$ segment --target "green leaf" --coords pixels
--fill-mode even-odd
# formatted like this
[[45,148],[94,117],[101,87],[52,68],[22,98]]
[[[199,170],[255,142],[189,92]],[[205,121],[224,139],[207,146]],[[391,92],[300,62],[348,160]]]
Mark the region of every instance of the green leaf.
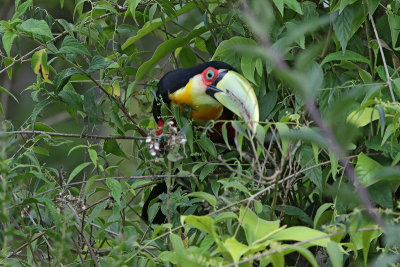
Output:
[[192,39],[208,31],[205,27],[201,27],[201,28],[193,30],[185,37],[181,38],[176,38],[166,41],[157,47],[151,59],[142,64],[138,69],[136,74],[136,78],[135,82],[139,82],[145,75],[149,73],[154,66],[163,58],[167,55],[171,53],[176,49],[180,47],[186,46]]
[[334,267],[342,267],[343,265],[343,253],[341,248],[339,244],[335,242],[331,241],[330,240],[327,244],[327,249],[329,256],[330,259],[333,266]]
[[120,182],[116,180],[112,179],[107,179],[106,182],[107,185],[111,191],[111,194],[115,201],[120,205],[120,201],[122,193],[122,190]]
[[[376,225],[372,225],[364,220],[360,223],[359,220],[354,220],[350,226],[350,230],[356,231],[356,232],[351,233],[350,231],[349,235],[352,243],[353,243],[356,250],[364,249],[364,244],[365,246],[366,242],[371,243],[371,241],[375,239],[381,235],[382,231],[378,229],[369,231],[358,232],[356,230],[360,228],[360,227],[365,228],[376,228]],[[365,248],[367,251],[369,248],[367,245]]]
[[283,0],[286,6],[287,6],[294,11],[301,15],[303,15],[303,12],[299,3],[297,0]]
[[120,157],[128,158],[119,145],[115,139],[109,139],[104,142],[104,144],[103,148],[105,152],[113,154]]
[[10,92],[6,89],[0,85],[0,92],[4,93],[8,95],[14,99],[17,103],[19,103],[18,99]]
[[171,241],[171,243],[173,247],[174,251],[178,252],[179,254],[182,253],[183,253],[184,249],[184,244],[183,246],[182,238],[179,236],[175,234],[171,233],[169,236]]
[[[137,41],[155,30],[164,24],[164,22],[168,22],[174,18],[168,17],[163,20],[161,18],[150,21],[145,23],[142,28],[138,31],[136,35],[127,39],[125,43],[121,46],[124,51],[126,49]],[[177,16],[186,13],[191,10],[196,8],[197,7],[195,3],[193,2],[189,2],[180,9],[179,8],[176,12]]]
[[129,10],[133,19],[134,19],[135,23],[138,24],[136,20],[136,15],[135,17],[136,11],[136,9],[141,0],[128,0],[126,1],[128,4]]
[[58,52],[60,53],[67,54],[83,54],[89,56],[91,55],[85,45],[84,46],[82,42],[80,42],[73,37],[71,36],[66,36],[63,41],[62,44],[62,45]]
[[200,216],[190,215],[188,216],[181,216],[181,221],[182,225],[185,221],[188,224],[193,226],[200,230],[202,230],[210,234],[215,235],[214,223],[213,219],[209,216]]
[[285,267],[285,260],[284,256],[282,252],[277,252],[273,254],[270,257],[273,267]]
[[319,162],[319,146],[317,144],[313,143],[312,142],[312,146],[315,162],[315,164],[318,164]]
[[367,231],[361,232],[362,240],[362,247],[364,262],[365,266],[367,266],[368,256],[368,252],[373,239],[374,240],[378,235],[379,237],[379,231],[377,230],[375,231]]
[[172,1],[160,0],[156,0],[156,1],[160,6],[165,14],[167,14],[168,17],[173,18],[177,17],[177,14],[174,8],[174,5],[170,2]]
[[32,149],[34,153],[46,156],[49,156],[49,151],[46,149],[41,147],[35,146],[37,147],[33,147]]
[[218,223],[225,220],[232,219],[236,219],[237,221],[238,217],[236,214],[237,213],[231,212],[223,212],[221,213],[220,213],[216,216],[214,218],[214,222],[217,223]]
[[[248,135],[246,131],[245,126],[244,124],[238,121],[232,121],[231,124],[234,129],[239,135],[240,136],[246,136],[247,139],[249,139]],[[241,150],[241,146],[239,146],[240,148]]]
[[396,122],[395,122],[391,124],[387,127],[381,143],[381,145],[384,145],[389,137],[394,133],[396,132],[399,127],[399,124]]
[[74,168],[74,169],[71,173],[67,181],[67,184],[69,184],[77,174],[78,174],[85,168],[91,164],[93,163],[90,162],[85,162],[78,165],[78,166]]
[[[7,67],[14,63],[13,59],[10,59],[6,57],[4,57],[4,67]],[[12,79],[13,68],[11,67],[7,69],[7,73],[10,80]]]
[[242,255],[246,253],[249,249],[249,247],[237,241],[235,237],[230,237],[224,241],[224,247],[227,249],[233,260],[235,262],[239,261]]
[[[299,26],[299,22],[294,20],[286,22],[286,25],[288,32],[296,31],[296,30]],[[296,39],[296,43],[301,47],[299,48],[305,49],[305,35],[302,35]]]
[[242,221],[242,226],[245,232],[247,241],[249,245],[253,245],[253,244],[261,242],[267,238],[272,234],[279,229],[279,225],[280,221],[279,220],[273,221],[267,221],[260,218],[252,211],[249,209],[244,208],[246,207],[241,207],[240,210],[239,220]]
[[[387,209],[393,209],[392,185],[390,183],[382,182],[378,182],[368,187],[368,192],[374,202],[380,206]],[[397,176],[397,181],[399,180],[399,176]],[[380,181],[382,179],[380,179],[376,181]]]
[[316,214],[315,215],[313,227],[316,228],[317,228],[317,227],[319,223],[319,221],[323,213],[328,209],[332,207],[333,207],[333,203],[324,203],[324,204],[320,206],[317,210]]
[[309,242],[308,244],[320,246],[325,247],[327,247],[327,243],[329,242],[329,238],[326,233],[306,227],[302,226],[296,226],[285,229],[284,229],[276,233],[269,237],[269,239],[277,241],[306,241],[315,238],[321,237],[321,239],[314,240]]
[[318,267],[319,266],[313,254],[307,249],[303,247],[299,246],[293,246],[293,249],[298,252],[307,259],[310,264],[314,267]]
[[149,12],[149,20],[147,21],[151,22],[153,20],[154,16],[154,15],[157,10],[158,5],[156,4],[154,4],[150,7]]
[[31,117],[31,122],[34,123],[36,122],[37,117],[44,108],[51,103],[52,103],[52,99],[48,98],[43,100],[37,104],[35,106],[32,112]]
[[198,140],[199,145],[211,155],[214,157],[217,157],[217,151],[215,146],[213,142],[205,135],[203,135],[199,141]]
[[33,126],[33,129],[36,131],[41,131],[52,132],[56,132],[55,129],[50,126],[45,124],[41,122],[35,122]]
[[156,203],[151,202],[150,205],[150,206],[148,210],[148,218],[149,222],[152,222],[156,216],[160,209],[161,204],[160,202],[156,202]]
[[179,53],[179,58],[181,63],[183,67],[188,68],[186,67],[191,67],[197,64],[197,60],[196,55],[191,48],[183,47]]
[[96,179],[99,178],[99,175],[95,175],[91,177],[87,180],[87,181],[84,188],[84,195],[88,195],[89,191],[94,183],[95,183]]
[[92,87],[84,93],[83,102],[83,108],[87,116],[87,118],[86,118],[89,122],[94,124],[103,122],[101,117],[102,113],[102,108],[99,103],[96,102],[95,93],[95,87]]
[[225,143],[229,150],[231,150],[231,148],[229,142],[230,142],[228,138],[227,126],[227,122],[225,122],[225,124],[224,122],[222,126],[221,130],[222,128],[222,133],[223,139]]
[[206,162],[201,162],[197,163],[197,164],[193,166],[192,171],[192,173],[194,173],[199,169],[206,165],[208,163]]
[[[306,213],[301,209],[297,207],[288,205],[285,208],[285,213],[286,215],[295,216],[299,218],[302,221],[306,223],[311,226],[313,225],[313,222],[307,213]],[[279,210],[283,210],[279,207],[279,209],[277,208]]]
[[278,94],[277,91],[274,90],[267,93],[261,98],[259,106],[260,110],[260,121],[263,121],[268,118],[275,107],[277,103],[278,98]]
[[400,16],[392,13],[390,13],[388,11],[387,16],[390,28],[392,43],[392,48],[397,51],[399,51],[400,49],[400,47],[396,46],[398,38],[400,31]]
[[338,170],[338,160],[332,151],[329,151],[329,155],[331,163],[331,170],[333,179],[336,179],[336,177]]
[[215,167],[215,165],[213,164],[207,164],[207,165],[203,167],[201,171],[199,176],[199,180],[202,181],[211,173],[214,171]]
[[89,73],[91,73],[98,70],[105,69],[110,65],[114,62],[113,61],[99,55],[95,55],[92,59],[90,63],[89,67],[86,71]]
[[83,101],[81,95],[78,94],[74,91],[69,89],[65,89],[60,92],[59,95],[60,96],[62,100],[67,106],[68,111],[75,117],[76,117],[77,111],[83,111]]
[[269,125],[264,126],[266,127],[261,126],[263,125],[257,124],[256,129],[256,139],[259,145],[264,145],[265,138],[266,134],[267,129],[268,131]]
[[[353,3],[359,1],[357,0],[342,0],[341,2],[340,0],[339,10],[339,14],[343,11],[346,6],[353,4]],[[332,12],[336,11],[335,7],[331,12]]]
[[381,136],[383,136],[384,131],[386,124],[385,117],[385,113],[384,109],[381,105],[377,105],[376,107],[379,113],[380,126]]
[[227,190],[231,188],[233,188],[245,193],[249,196],[251,195],[251,194],[248,188],[242,184],[238,181],[234,181],[218,180],[218,184],[219,183],[223,184],[225,190]]
[[85,220],[85,224],[88,225],[92,222],[93,222],[94,219],[99,216],[100,212],[104,211],[106,206],[109,204],[107,203],[109,202],[105,201],[101,203],[100,203],[93,208],[93,210],[91,210],[89,217]]
[[98,156],[96,150],[92,149],[90,149],[88,150],[89,156],[94,165],[97,166],[97,160]]
[[341,45],[343,51],[346,51],[347,43],[356,32],[365,20],[367,16],[364,12],[364,7],[362,1],[358,1],[358,2],[352,5],[347,6],[343,11],[336,19],[333,24],[333,28],[336,35]]
[[273,0],[273,2],[279,11],[282,16],[284,15],[284,0]]
[[326,63],[333,61],[341,61],[346,60],[350,61],[361,62],[369,64],[370,62],[368,59],[361,55],[355,52],[348,50],[346,50],[344,54],[342,51],[335,52],[330,54],[325,57],[321,63],[321,66],[325,64]]
[[357,163],[355,169],[356,174],[358,178],[361,183],[362,184],[367,187],[377,182],[379,180],[374,179],[374,175],[378,170],[382,168],[382,167],[379,163],[365,155],[364,153],[360,153],[358,157],[357,158]]
[[14,14],[12,18],[12,22],[13,21],[20,17],[25,13],[28,8],[32,6],[32,0],[28,0],[26,1],[20,5],[16,5],[14,6],[18,9],[17,10]]
[[11,48],[15,38],[18,36],[16,33],[7,31],[4,35],[2,39],[3,45],[7,55],[10,57]]
[[69,150],[69,151],[67,155],[68,156],[74,151],[78,149],[84,148],[88,148],[87,147],[86,145],[78,145],[73,147]]
[[63,70],[56,75],[53,80],[53,87],[56,94],[58,94],[64,87],[68,82],[72,76],[72,75],[77,74],[78,74],[82,73],[75,68],[69,68]]
[[379,118],[379,112],[375,109],[377,108],[371,108],[367,107],[360,111],[357,110],[350,113],[347,118],[346,121],[356,126],[357,127],[362,127],[367,125],[373,121],[378,120]]
[[363,69],[359,68],[359,70],[358,68],[359,74],[362,80],[365,84],[368,84],[373,82],[372,75],[367,71]]
[[352,25],[354,18],[354,12],[353,14],[351,7],[350,9],[349,7],[344,9],[342,13],[337,17],[333,24],[333,28],[336,35],[342,47],[342,51],[346,51],[347,44],[350,39],[352,36]]
[[[281,122],[277,123],[276,122],[276,127],[279,133],[279,134],[283,136],[289,132],[289,127],[284,123],[279,123]],[[289,145],[289,139],[287,138],[282,137],[280,138],[281,142],[282,150],[282,154],[285,155],[287,154],[287,152]]]
[[400,153],[399,151],[393,160],[391,165],[392,167],[396,165],[400,162]]
[[49,27],[46,21],[33,19],[32,18],[25,21],[20,24],[20,30],[32,35],[35,38],[37,38],[43,41],[47,41],[54,38]]
[[57,21],[72,37],[74,34],[74,25],[71,23],[70,23],[64,19],[57,19]]
[[214,209],[217,203],[216,198],[212,195],[208,193],[204,192],[193,192],[186,195],[188,197],[196,197],[204,200],[211,204],[214,207]]
[[220,57],[227,53],[232,54],[232,52],[244,47],[252,47],[256,45],[257,43],[252,39],[239,36],[235,36],[228,40],[225,40],[220,43],[213,55],[212,59],[213,61],[216,57]]
[[255,81],[254,77],[255,73],[256,61],[258,59],[248,56],[246,56],[244,55],[241,60],[241,69],[243,74],[245,78],[254,84],[258,84]]

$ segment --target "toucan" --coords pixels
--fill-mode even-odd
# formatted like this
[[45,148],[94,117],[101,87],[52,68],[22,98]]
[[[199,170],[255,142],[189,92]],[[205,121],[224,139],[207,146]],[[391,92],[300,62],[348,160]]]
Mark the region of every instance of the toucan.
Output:
[[[211,120],[232,120],[235,114],[247,124],[250,130],[254,133],[259,119],[259,109],[256,95],[250,83],[230,65],[224,62],[218,61],[211,61],[188,68],[182,68],[171,71],[165,74],[160,80],[157,86],[157,90],[153,104],[153,115],[158,125],[157,134],[159,136],[163,134],[164,121],[161,115],[161,105],[163,101],[166,105],[178,106],[183,109],[186,106],[190,107],[190,116],[196,124],[203,124]],[[161,183],[153,188],[142,209],[142,218],[148,221],[148,209],[151,201],[164,192],[166,192],[166,187],[165,183]],[[166,217],[159,211],[152,222],[158,224],[163,223]],[[212,139],[222,140],[214,135],[209,137]]]
[[186,106],[190,107],[191,112],[190,116],[196,124],[203,124],[211,120],[232,120],[235,114],[246,123],[254,133],[259,117],[259,110],[256,95],[250,83],[230,65],[224,62],[218,61],[210,61],[193,67],[176,69],[165,74],[158,83],[155,101],[153,103],[153,114],[158,126],[158,135],[162,134],[162,130],[164,125],[164,121],[161,117],[161,101],[168,105],[179,106],[182,108]]

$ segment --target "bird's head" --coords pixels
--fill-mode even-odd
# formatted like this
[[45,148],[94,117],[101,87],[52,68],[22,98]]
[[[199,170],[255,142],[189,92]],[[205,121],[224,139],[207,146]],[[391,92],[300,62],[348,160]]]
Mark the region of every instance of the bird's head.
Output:
[[211,61],[191,68],[179,69],[167,73],[160,81],[158,85],[158,95],[162,97],[165,103],[171,102],[175,105],[188,106],[192,107],[192,112],[191,117],[196,120],[205,121],[218,119],[220,116],[224,107],[236,114],[241,119],[254,131],[259,118],[259,109],[257,99],[254,91],[250,83],[231,66],[226,63],[218,61]]

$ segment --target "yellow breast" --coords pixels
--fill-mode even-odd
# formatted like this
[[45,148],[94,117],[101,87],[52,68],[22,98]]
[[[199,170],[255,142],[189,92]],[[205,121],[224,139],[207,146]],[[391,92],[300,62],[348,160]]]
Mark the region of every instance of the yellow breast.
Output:
[[180,89],[169,95],[169,98],[175,106],[182,106],[180,107],[188,106],[192,108],[191,116],[197,123],[211,120],[215,120],[219,118],[222,113],[223,106],[217,101],[210,96],[205,93],[204,90],[201,90],[194,85],[193,79],[191,79],[185,87]]

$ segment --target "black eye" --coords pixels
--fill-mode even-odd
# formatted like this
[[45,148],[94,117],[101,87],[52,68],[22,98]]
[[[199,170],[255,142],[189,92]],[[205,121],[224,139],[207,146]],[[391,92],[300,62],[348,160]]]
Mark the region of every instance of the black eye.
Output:
[[214,72],[212,70],[208,70],[206,74],[206,78],[209,80],[212,80],[214,77]]

